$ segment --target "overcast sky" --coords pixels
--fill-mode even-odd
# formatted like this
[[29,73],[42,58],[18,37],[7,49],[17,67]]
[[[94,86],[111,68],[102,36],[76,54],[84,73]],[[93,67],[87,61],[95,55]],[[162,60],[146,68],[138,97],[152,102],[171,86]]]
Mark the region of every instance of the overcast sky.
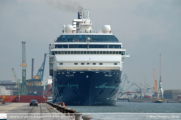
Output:
[[[49,49],[49,44],[52,44],[55,39],[60,35],[64,24],[71,24],[73,19],[77,18],[77,12],[82,8],[90,9],[90,17],[93,23],[93,29],[98,30],[100,29],[100,22],[102,26],[105,24],[110,25],[113,33],[123,44],[123,46],[127,48],[127,53],[130,53],[130,58],[125,58],[123,68],[123,74],[127,74],[130,83],[125,85],[125,89],[133,82],[144,83],[146,77],[146,82],[153,88],[153,68],[156,68],[156,77],[159,81],[160,72],[159,71],[159,55],[162,54],[162,73],[163,89],[181,89],[181,0],[88,0],[65,0],[49,0],[0,0],[0,76],[0,80],[12,80],[13,74],[11,68],[15,69],[17,76],[21,79],[21,73],[22,71],[20,65],[22,62],[22,41],[26,41],[26,53],[27,75],[27,79],[31,79],[31,59],[35,58],[35,74],[36,74],[43,61],[44,53],[48,53]],[[44,77],[45,83],[49,75],[48,68],[48,58],[47,58]]]

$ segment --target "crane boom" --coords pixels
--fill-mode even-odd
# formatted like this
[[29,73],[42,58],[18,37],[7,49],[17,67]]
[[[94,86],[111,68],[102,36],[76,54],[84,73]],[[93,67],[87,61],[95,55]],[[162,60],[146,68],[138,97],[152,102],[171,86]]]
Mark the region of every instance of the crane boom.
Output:
[[[128,84],[129,83],[129,80],[127,79],[128,77],[125,73],[124,76],[122,78],[121,81],[123,81],[123,85],[121,86],[121,84],[120,84],[120,92],[125,91],[123,89],[126,80]],[[124,80],[124,81],[123,80]]]
[[20,79],[17,79],[17,78],[14,68],[12,68],[14,78],[15,78],[17,89],[17,94],[20,95],[21,93],[20,83]]

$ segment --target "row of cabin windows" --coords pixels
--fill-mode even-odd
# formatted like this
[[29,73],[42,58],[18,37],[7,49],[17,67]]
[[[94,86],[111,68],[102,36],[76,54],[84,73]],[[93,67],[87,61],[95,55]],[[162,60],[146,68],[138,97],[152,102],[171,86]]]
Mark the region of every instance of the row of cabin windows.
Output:
[[59,54],[118,54],[125,55],[125,51],[52,51],[52,55]]
[[121,45],[78,45],[73,44],[69,45],[55,45],[55,48],[121,48]]
[[[85,63],[81,63],[81,65],[86,65]],[[78,63],[74,63],[74,65],[78,65]],[[103,65],[103,63],[99,63],[99,65]],[[88,65],[92,64],[91,63],[87,63],[87,65]],[[92,63],[93,64],[91,65],[96,65],[96,63]],[[63,63],[58,63],[61,65],[63,65]],[[114,65],[117,65],[117,63],[114,63]]]
[[92,41],[93,42],[119,42],[117,38],[113,35],[62,35],[55,41],[60,42],[86,42],[87,38],[89,37]]

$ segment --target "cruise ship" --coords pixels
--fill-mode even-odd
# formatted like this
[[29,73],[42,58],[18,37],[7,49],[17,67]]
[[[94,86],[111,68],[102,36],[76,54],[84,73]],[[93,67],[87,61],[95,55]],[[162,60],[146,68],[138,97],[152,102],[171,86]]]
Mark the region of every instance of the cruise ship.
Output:
[[96,31],[92,29],[93,22],[90,19],[90,14],[89,10],[83,9],[82,12],[78,12],[78,19],[74,19],[71,24],[67,25],[63,25],[63,29],[61,34],[54,42],[54,43],[49,45],[49,55],[50,53],[49,62],[49,72],[53,79],[52,80],[53,84],[52,88],[53,94],[53,103],[63,102],[67,105],[87,106],[98,105],[115,105],[119,91],[121,82],[121,76],[123,65],[123,58],[131,56],[128,54],[126,54],[126,50],[123,46],[121,42],[115,37],[111,31],[111,25],[104,25],[100,31]]

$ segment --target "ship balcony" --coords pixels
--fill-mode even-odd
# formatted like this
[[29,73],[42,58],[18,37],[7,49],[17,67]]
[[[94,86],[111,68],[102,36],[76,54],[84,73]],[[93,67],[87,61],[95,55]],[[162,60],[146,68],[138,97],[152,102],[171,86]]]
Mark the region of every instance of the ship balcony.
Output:
[[52,54],[57,55],[97,55],[95,56],[102,55],[125,55],[125,50],[119,50],[121,51],[115,50],[116,51],[110,50],[112,51],[107,50],[101,51],[103,50],[86,50],[82,51],[76,50],[69,50],[67,51],[52,51]]
[[122,66],[118,65],[95,65],[97,66],[93,65],[83,65],[85,66],[77,65],[78,66],[72,65],[65,65],[61,66],[63,65],[59,65],[55,67],[54,66],[54,70],[72,70],[76,71],[74,70],[82,71],[80,70],[85,71],[96,70],[94,71],[99,70],[119,70],[123,67]]

